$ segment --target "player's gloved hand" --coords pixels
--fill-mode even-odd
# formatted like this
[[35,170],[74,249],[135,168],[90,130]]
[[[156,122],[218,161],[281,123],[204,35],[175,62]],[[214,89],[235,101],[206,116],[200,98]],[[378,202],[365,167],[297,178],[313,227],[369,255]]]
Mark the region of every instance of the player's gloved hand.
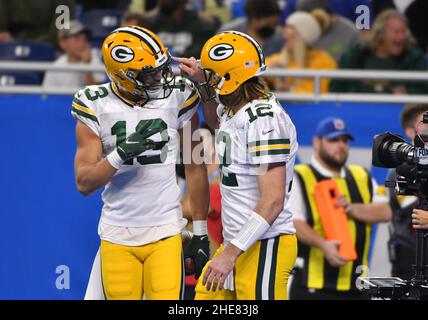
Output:
[[[150,119],[152,120],[147,120],[142,123],[142,126],[138,127],[137,131],[142,133],[142,138],[146,139],[155,134],[167,130],[166,124],[161,120],[159,119]],[[168,135],[168,140],[156,141],[155,140],[154,145],[151,149],[156,150],[161,150],[168,141],[169,141],[170,137]]]
[[194,260],[195,264],[195,278],[198,279],[202,272],[202,270],[206,263],[208,262],[210,253],[209,246],[208,236],[206,235],[201,236],[193,235],[192,239],[189,243],[184,250],[184,258],[190,258]]
[[121,159],[124,161],[131,159],[139,155],[147,150],[153,149],[155,145],[154,141],[150,139],[144,139],[143,135],[139,132],[135,132],[128,137],[125,141],[120,144],[116,149]]
[[118,152],[120,157],[125,161],[137,156],[146,150],[155,149],[158,144],[152,140],[148,138],[166,129],[164,122],[160,121],[160,119],[151,119],[143,122],[137,127],[137,131],[129,136],[129,137],[116,148]]
[[136,132],[133,133],[126,138],[126,140],[119,144],[117,148],[111,153],[107,156],[107,160],[109,161],[111,165],[117,169],[126,161],[135,157],[147,150],[155,149],[156,143],[152,140],[147,138],[153,135],[160,132],[166,128],[162,127],[157,120],[146,120],[148,121],[142,122],[142,126],[138,127]]
[[199,278],[206,263],[208,262],[210,254],[209,245],[208,235],[193,235],[191,240],[184,250],[184,258],[190,258],[194,260],[195,264],[195,278]]

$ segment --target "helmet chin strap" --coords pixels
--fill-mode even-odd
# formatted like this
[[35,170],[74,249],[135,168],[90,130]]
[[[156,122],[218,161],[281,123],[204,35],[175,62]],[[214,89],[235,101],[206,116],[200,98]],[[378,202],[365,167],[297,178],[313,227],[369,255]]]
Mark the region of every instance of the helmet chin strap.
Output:
[[123,77],[125,77],[128,81],[133,82],[136,88],[130,91],[126,89],[118,83],[117,86],[121,88],[121,90],[122,90],[136,96],[141,96],[142,91],[138,89],[137,88],[142,86],[142,84],[137,80],[129,76],[128,75],[128,74],[121,69],[120,72]]
[[[140,98],[140,100],[149,98],[147,97],[148,96],[143,93],[145,92],[137,89],[132,90],[134,91],[130,91],[123,87],[120,83],[113,81],[119,92],[120,93],[123,95],[123,93],[126,93],[137,98]],[[124,98],[130,99],[129,98],[129,97],[124,96]]]
[[216,102],[219,104],[221,104],[220,97],[219,92],[218,94],[219,90],[217,88],[215,91],[215,97],[214,97]]
[[221,104],[220,97],[219,98],[219,93],[226,79],[223,76],[220,81],[217,85],[215,91],[215,101],[220,104]]

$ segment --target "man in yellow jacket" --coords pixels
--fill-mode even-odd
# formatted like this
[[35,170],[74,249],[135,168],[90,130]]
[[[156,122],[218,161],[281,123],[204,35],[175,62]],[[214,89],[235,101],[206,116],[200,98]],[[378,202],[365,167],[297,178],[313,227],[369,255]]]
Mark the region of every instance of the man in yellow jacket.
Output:
[[[302,164],[295,166],[295,172],[290,199],[298,242],[298,260],[290,294],[290,299],[335,299],[361,299],[368,298],[359,292],[356,286],[356,278],[361,275],[361,270],[367,269],[370,244],[371,226],[376,223],[391,220],[391,211],[385,195],[376,194],[377,184],[364,167],[353,165],[345,165],[349,152],[349,140],[353,140],[353,136],[347,130],[342,119],[330,117],[323,120],[319,123],[313,140],[314,154],[309,164]],[[326,240],[314,191],[316,183],[327,179],[334,179],[337,183],[341,195],[335,206],[344,206],[347,217],[347,223],[357,255],[356,261],[349,261],[339,253],[340,242],[335,239]]]

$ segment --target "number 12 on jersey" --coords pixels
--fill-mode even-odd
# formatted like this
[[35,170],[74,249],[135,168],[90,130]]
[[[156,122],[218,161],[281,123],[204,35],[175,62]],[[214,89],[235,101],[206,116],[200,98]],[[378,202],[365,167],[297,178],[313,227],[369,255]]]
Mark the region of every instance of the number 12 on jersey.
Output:
[[[221,130],[218,134],[217,139],[217,144],[220,144],[222,141],[225,145],[225,146],[223,154],[218,154],[220,161],[220,168],[224,167],[228,167],[231,163],[231,148],[232,144],[231,142],[231,138],[229,134]],[[226,175],[222,169],[222,184],[227,186],[234,187],[238,186],[238,182],[237,179],[236,174],[229,172]]]

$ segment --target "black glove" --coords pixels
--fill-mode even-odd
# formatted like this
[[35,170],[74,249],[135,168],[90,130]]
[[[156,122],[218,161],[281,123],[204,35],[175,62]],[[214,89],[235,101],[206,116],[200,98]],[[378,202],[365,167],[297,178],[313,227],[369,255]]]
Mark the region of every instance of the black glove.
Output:
[[209,259],[210,253],[208,235],[198,236],[194,235],[189,243],[184,250],[184,258],[190,258],[194,260],[195,264],[195,278],[198,279],[202,272],[202,270]]

